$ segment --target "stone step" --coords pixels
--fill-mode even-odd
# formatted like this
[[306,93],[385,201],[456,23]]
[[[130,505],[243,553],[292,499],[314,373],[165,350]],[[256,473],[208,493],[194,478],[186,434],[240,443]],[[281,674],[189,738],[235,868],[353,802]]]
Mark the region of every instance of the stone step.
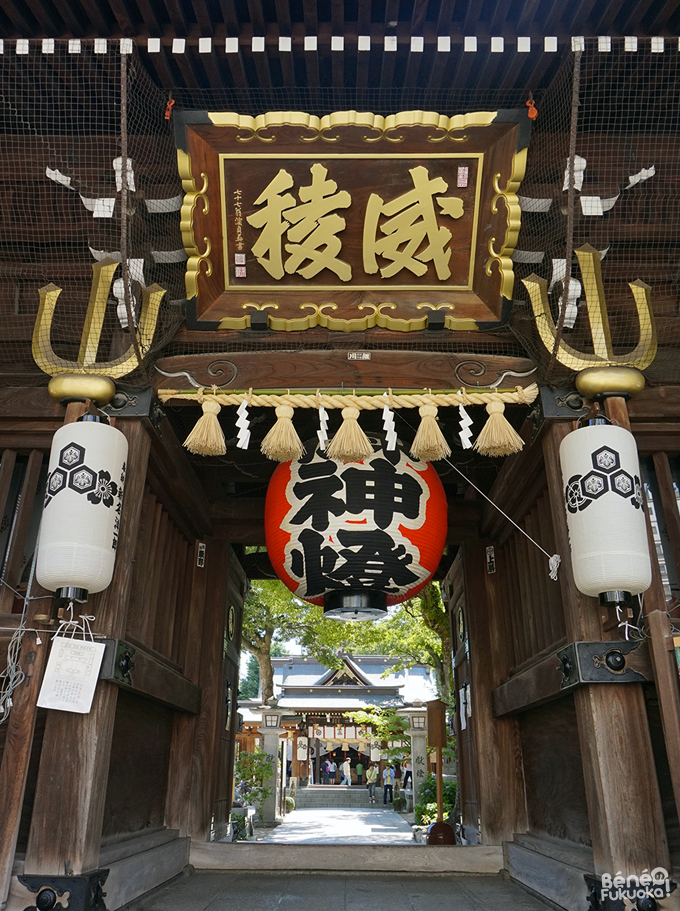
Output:
[[420,845],[339,845],[283,844],[239,842],[235,843],[209,843],[197,841],[191,844],[190,862],[197,870],[230,871],[241,873],[247,871],[278,871],[288,874],[299,871],[307,873],[339,871],[348,873],[398,871],[411,874],[436,873],[498,874],[503,867],[503,848],[499,846],[429,846],[425,849]]
[[[299,788],[295,793],[296,808],[301,809],[334,808],[362,808],[369,805],[367,788],[356,786],[350,789],[341,787],[321,786],[309,788]],[[376,790],[376,803],[382,802],[382,787]]]

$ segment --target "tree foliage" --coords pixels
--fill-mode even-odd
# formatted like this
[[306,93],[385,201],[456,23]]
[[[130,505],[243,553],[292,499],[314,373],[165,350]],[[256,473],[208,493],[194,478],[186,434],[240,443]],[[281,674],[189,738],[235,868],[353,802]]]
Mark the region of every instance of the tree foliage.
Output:
[[281,646],[285,641],[293,640],[300,644],[307,653],[317,658],[322,665],[331,668],[342,667],[341,653],[361,640],[364,623],[340,623],[323,619],[323,608],[304,602],[297,598],[279,581],[254,581],[245,600],[242,639],[242,646],[257,659],[262,685],[262,698],[265,703],[273,694],[273,673],[271,658],[276,645]]
[[[259,693],[260,679],[260,674],[258,661],[254,654],[250,653],[249,656],[246,673],[239,682],[239,696],[243,698],[257,698]],[[279,657],[287,654],[286,649],[278,642],[272,642],[270,653],[271,657]]]
[[267,798],[272,794],[272,790],[266,783],[270,780],[275,768],[275,758],[256,748],[255,752],[240,751],[235,762],[235,772],[236,784],[241,794],[251,805],[255,806],[260,817],[262,817],[262,807]]
[[421,593],[398,606],[389,617],[374,624],[366,631],[364,644],[369,653],[386,655],[398,659],[393,667],[395,671],[420,664],[434,668],[440,697],[447,703],[451,701],[452,687],[451,642],[448,615],[442,599],[439,583],[430,583]]
[[342,652],[386,655],[397,659],[396,670],[422,664],[434,668],[441,698],[448,702],[452,691],[450,655],[451,646],[447,615],[437,583],[431,583],[417,596],[394,609],[386,619],[374,623],[340,622],[323,619],[323,609],[298,599],[279,581],[258,581],[253,583],[245,601],[242,645],[257,659],[262,687],[262,697],[265,702],[273,695],[272,649],[292,639],[327,668],[340,668]]
[[[389,759],[399,759],[406,753],[410,752],[411,743],[408,731],[409,725],[407,719],[397,714],[396,710],[391,708],[381,708],[373,706],[368,706],[364,709],[346,714],[356,725],[370,725],[373,729],[373,738],[382,741],[384,749],[380,750],[387,755]],[[390,741],[403,742],[406,746],[389,748],[384,745]]]

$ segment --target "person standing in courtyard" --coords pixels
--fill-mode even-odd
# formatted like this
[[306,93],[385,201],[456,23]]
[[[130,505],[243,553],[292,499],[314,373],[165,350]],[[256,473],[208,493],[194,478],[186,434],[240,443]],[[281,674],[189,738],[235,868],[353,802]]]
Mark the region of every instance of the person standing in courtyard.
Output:
[[349,757],[345,759],[342,765],[343,782],[347,787],[351,787],[351,769]]
[[387,797],[389,792],[389,802],[393,803],[393,788],[395,776],[395,772],[394,768],[390,763],[383,772],[383,804],[387,805]]
[[332,757],[328,765],[329,779],[331,785],[334,785],[336,782],[336,774],[337,766],[334,760],[333,761]]
[[411,782],[412,784],[412,766],[411,757],[407,756],[404,762],[402,767],[404,772],[403,783],[403,788],[406,789]]
[[378,775],[378,770],[374,764],[370,762],[366,775],[369,803],[375,803],[375,786]]
[[324,760],[321,765],[321,783],[324,785],[328,785],[329,781],[329,765],[328,760]]
[[363,774],[364,768],[360,758],[356,764],[355,769],[357,777],[357,782],[360,787],[363,783]]

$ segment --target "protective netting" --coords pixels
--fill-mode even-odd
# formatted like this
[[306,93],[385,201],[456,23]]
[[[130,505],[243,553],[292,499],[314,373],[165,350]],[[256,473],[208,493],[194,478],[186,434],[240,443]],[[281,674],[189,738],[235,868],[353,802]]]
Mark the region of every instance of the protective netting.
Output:
[[[66,41],[54,41],[53,53],[43,53],[41,42],[31,41],[26,54],[16,54],[13,48],[0,57],[0,129],[3,153],[0,159],[4,200],[0,238],[0,366],[4,372],[25,375],[25,382],[48,380],[35,366],[31,352],[31,339],[39,303],[39,289],[52,282],[61,289],[52,320],[44,319],[40,334],[41,357],[51,363],[58,357],[70,362],[112,361],[131,348],[121,264],[99,288],[100,315],[94,319],[88,351],[81,351],[81,336],[93,282],[93,265],[109,257],[121,263],[123,173],[121,155],[121,131],[128,132],[127,207],[127,255],[130,277],[129,301],[139,321],[144,287],[158,283],[165,291],[148,358],[176,331],[180,316],[171,302],[184,298],[184,254],[179,227],[179,208],[182,196],[171,125],[164,119],[165,99],[133,54],[126,59],[127,117],[121,119],[121,56],[118,43],[108,42],[106,53],[95,54],[93,41],[78,42],[79,53]],[[97,321],[102,325],[97,344]]]
[[[30,382],[47,382],[32,358],[31,340],[39,304],[39,289],[51,283],[63,289],[51,318],[42,324],[40,354],[44,360],[108,362],[132,348],[127,316],[130,303],[139,321],[144,289],[157,282],[165,291],[153,340],[145,344],[147,377],[154,360],[162,354],[333,347],[410,348],[517,356],[526,351],[538,363],[540,381],[566,382],[581,365],[577,357],[564,364],[564,344],[583,354],[610,352],[621,359],[642,343],[633,362],[650,349],[650,328],[641,326],[629,282],[640,279],[650,285],[660,351],[646,372],[651,381],[680,382],[680,359],[677,354],[679,184],[677,171],[680,101],[676,90],[680,55],[667,39],[662,52],[654,52],[648,38],[629,51],[624,39],[613,39],[607,52],[596,39],[586,39],[578,61],[578,106],[573,124],[575,53],[568,53],[546,93],[535,97],[540,114],[534,125],[526,176],[521,188],[522,227],[514,256],[516,275],[512,328],[477,333],[423,332],[416,338],[379,330],[347,335],[319,330],[296,333],[255,332],[199,333],[182,329],[185,258],[180,230],[181,185],[177,172],[172,120],[165,117],[168,96],[152,81],[133,47],[123,82],[119,42],[108,42],[104,53],[96,53],[94,41],[56,41],[48,54],[40,41],[27,42],[25,55],[8,46],[0,59],[0,131],[2,135],[3,231],[0,235],[0,370]],[[525,106],[526,94],[498,89],[443,90],[334,88],[174,90],[175,110],[232,110],[253,115],[269,110],[303,110],[319,115],[350,108],[384,114],[411,109],[435,110],[443,114]],[[588,243],[599,253],[612,342],[603,329],[594,347],[585,302],[585,280],[575,252]],[[130,292],[126,303],[120,265],[108,281],[104,267],[100,276],[101,332],[83,347],[81,337],[93,280],[92,266],[109,256],[120,261],[126,231]],[[534,285],[536,300],[551,315],[537,322],[522,281],[533,273],[546,281],[545,291]],[[572,267],[563,321],[559,321],[568,261]],[[570,146],[575,150],[572,193],[568,191]],[[550,328],[554,323],[561,346],[553,358]],[[130,165],[123,169],[121,150],[126,132]],[[126,217],[121,204],[123,179],[129,181]],[[127,115],[121,112],[121,85],[127,88]],[[644,313],[646,292],[638,287],[638,304]]]
[[[680,58],[675,43],[660,38],[653,52],[651,40],[611,39],[610,51],[597,38],[585,39],[582,51],[570,54],[542,100],[530,147],[527,176],[521,188],[522,226],[515,254],[515,297],[525,302],[513,308],[512,328],[539,366],[539,380],[556,384],[568,381],[576,370],[588,365],[579,355],[612,355],[619,363],[641,367],[651,382],[680,383],[680,360],[678,356],[678,264],[680,201],[678,178],[680,103],[677,92]],[[592,335],[586,296],[594,303],[598,293],[596,272],[575,252],[590,244],[590,262],[599,258],[603,283],[598,296],[605,298],[612,342],[606,338],[606,326]],[[653,353],[653,337],[642,299],[640,319],[630,283],[639,279],[651,286],[651,300],[658,336],[659,351],[651,367],[646,363]],[[545,298],[551,316],[537,319],[522,281],[533,273],[546,280]],[[572,266],[564,309],[567,260]],[[556,328],[557,344],[547,337],[552,326]],[[570,141],[574,152],[572,175],[569,167]],[[573,184],[570,207],[569,181]],[[636,292],[644,299],[644,288]]]

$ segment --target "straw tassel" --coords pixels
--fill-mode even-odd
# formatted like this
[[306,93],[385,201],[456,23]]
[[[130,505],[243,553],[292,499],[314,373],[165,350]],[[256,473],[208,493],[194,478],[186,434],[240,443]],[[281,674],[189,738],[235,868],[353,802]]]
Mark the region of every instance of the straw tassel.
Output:
[[220,456],[226,454],[226,447],[224,435],[217,416],[221,410],[220,404],[213,399],[205,399],[202,403],[202,414],[195,426],[183,444],[191,453],[204,456]]
[[347,407],[342,410],[343,423],[334,436],[327,450],[328,456],[332,459],[345,462],[360,461],[373,455],[373,449],[363,430],[358,423],[359,411],[356,407]]
[[426,461],[433,461],[451,456],[451,450],[445,439],[436,419],[438,410],[436,406],[426,405],[419,408],[421,422],[412,445],[410,452],[414,459]]
[[277,421],[265,437],[261,445],[261,451],[268,458],[281,463],[298,459],[304,454],[305,450],[292,422],[294,410],[290,405],[281,405],[276,408]]
[[481,454],[494,457],[509,455],[521,451],[524,445],[523,440],[508,422],[504,415],[505,405],[501,400],[494,400],[485,406],[489,417],[484,427],[477,438],[473,448]]

